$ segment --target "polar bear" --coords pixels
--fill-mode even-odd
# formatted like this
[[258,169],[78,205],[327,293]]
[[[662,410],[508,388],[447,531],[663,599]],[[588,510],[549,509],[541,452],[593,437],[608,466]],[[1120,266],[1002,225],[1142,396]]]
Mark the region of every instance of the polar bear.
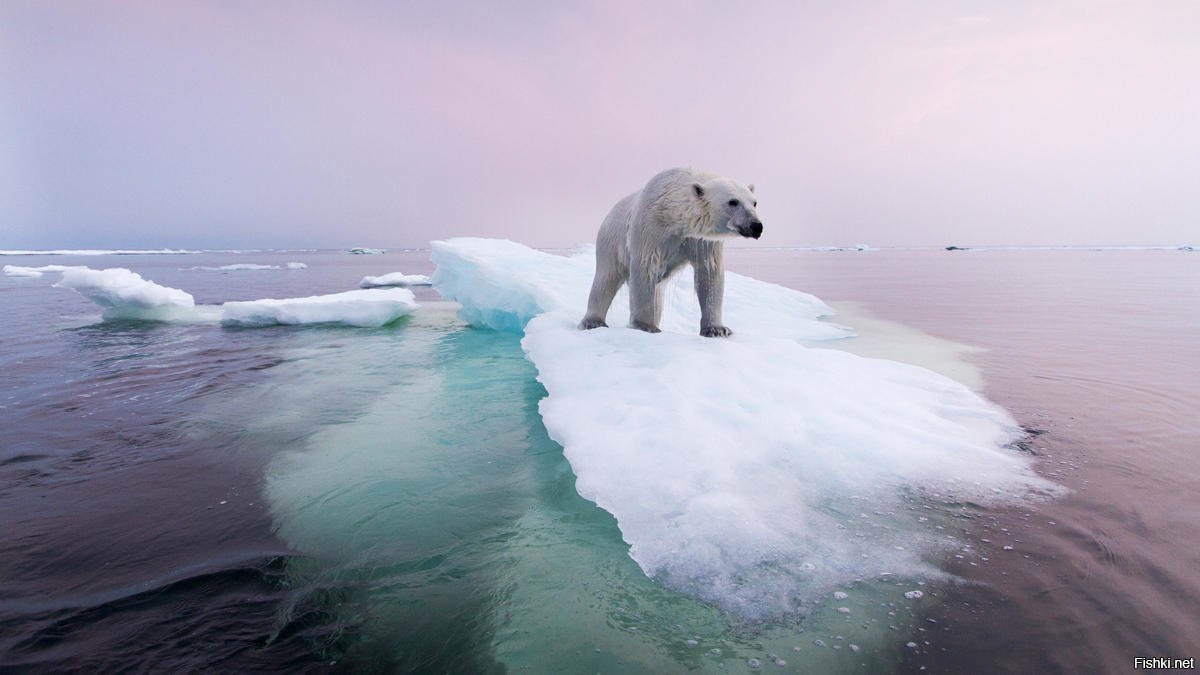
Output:
[[642,190],[619,200],[603,222],[597,236],[595,275],[581,329],[606,327],[606,315],[617,290],[628,281],[630,292],[630,326],[652,333],[658,332],[663,305],[662,284],[686,262],[694,268],[695,287],[701,310],[700,336],[713,337],[731,336],[732,331],[723,325],[721,316],[724,282],[723,239],[737,237],[759,238],[764,228],[757,215],[754,188],[717,175],[677,167],[655,175]]

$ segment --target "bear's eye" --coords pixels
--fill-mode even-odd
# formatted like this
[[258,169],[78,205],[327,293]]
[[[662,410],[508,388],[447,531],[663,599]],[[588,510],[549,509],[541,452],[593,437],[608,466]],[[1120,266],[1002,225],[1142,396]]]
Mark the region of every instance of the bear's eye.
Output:
[[739,205],[739,200],[735,199],[731,199],[728,201],[728,205],[732,207],[735,207]]

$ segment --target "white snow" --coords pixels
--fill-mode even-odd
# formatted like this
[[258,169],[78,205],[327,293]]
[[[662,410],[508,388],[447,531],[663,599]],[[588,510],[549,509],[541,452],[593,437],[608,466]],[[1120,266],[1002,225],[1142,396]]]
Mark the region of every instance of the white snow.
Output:
[[162,286],[142,278],[139,274],[123,268],[96,270],[85,268],[70,268],[62,271],[62,278],[55,286],[73,289],[104,309],[105,319],[186,320],[194,314],[195,301],[191,295],[181,290]]
[[226,302],[223,306],[222,322],[227,324],[255,326],[278,324],[302,324],[337,323],[363,327],[379,327],[411,312],[417,306],[412,292],[406,289],[393,288],[373,290],[359,290],[327,295],[300,298]]
[[12,265],[4,265],[3,272],[6,276],[17,277],[38,278],[43,276],[47,272],[62,272],[68,269],[77,269],[80,267],[72,266],[50,265],[35,267],[28,267]]
[[431,285],[431,281],[429,277],[425,275],[407,275],[401,272],[395,272],[377,276],[364,276],[360,283],[360,288],[370,288],[396,286],[394,287],[427,286]]
[[300,262],[286,262],[286,268],[290,270],[300,270],[307,269],[307,264]]
[[[589,252],[566,259],[504,241],[457,239],[432,243],[435,286],[443,296],[461,302],[463,319],[490,328],[524,331],[523,346],[548,394],[539,407],[549,435],[561,444],[576,475],[579,493],[614,515],[634,560],[651,576],[676,589],[752,617],[794,610],[798,603],[860,578],[891,572],[935,575],[924,555],[948,545],[946,536],[917,521],[912,501],[991,503],[1057,493],[1058,488],[1032,472],[1028,458],[1007,447],[1021,432],[1007,413],[958,383],[920,367],[807,346],[799,341],[850,335],[846,329],[821,320],[831,310],[813,296],[727,272],[725,318],[735,335],[725,340],[698,337],[698,309],[687,270],[673,280],[660,335],[623,328],[628,304],[619,296],[608,318],[614,328],[580,331],[576,326],[584,311],[593,265]],[[860,520],[861,502],[885,516]]]

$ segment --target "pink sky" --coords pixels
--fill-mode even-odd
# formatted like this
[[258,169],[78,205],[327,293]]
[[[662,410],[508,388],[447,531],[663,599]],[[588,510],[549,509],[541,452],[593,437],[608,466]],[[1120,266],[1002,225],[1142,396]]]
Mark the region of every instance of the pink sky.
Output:
[[670,2],[474,3],[5,2],[0,5],[0,249],[42,247],[422,246],[431,239],[460,235],[498,236],[545,247],[590,241],[610,205],[665,167],[691,165],[757,184],[765,233],[757,245],[1200,244],[1200,4],[1193,2],[1089,2],[674,3]]

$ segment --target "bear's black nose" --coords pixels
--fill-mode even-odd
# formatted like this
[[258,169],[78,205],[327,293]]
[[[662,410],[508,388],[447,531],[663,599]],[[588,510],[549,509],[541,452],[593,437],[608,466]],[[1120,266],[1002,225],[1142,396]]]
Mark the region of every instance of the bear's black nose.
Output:
[[751,223],[751,236],[756,239],[760,238],[763,231],[763,224],[759,221],[755,221]]

